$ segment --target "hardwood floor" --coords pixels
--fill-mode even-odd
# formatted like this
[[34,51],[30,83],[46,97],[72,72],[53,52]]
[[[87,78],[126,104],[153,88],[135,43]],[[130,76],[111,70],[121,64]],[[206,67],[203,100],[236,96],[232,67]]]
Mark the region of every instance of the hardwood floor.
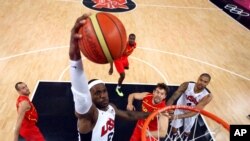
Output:
[[[156,83],[161,81],[165,81],[170,84],[179,84],[185,81],[195,81],[201,73],[208,72],[213,77],[208,87],[214,95],[214,99],[205,109],[219,116],[231,124],[250,124],[250,120],[246,118],[250,111],[249,107],[250,95],[250,36],[249,31],[227,15],[207,0],[182,0],[178,1],[174,0],[136,0],[137,7],[132,11],[116,14],[124,24],[128,33],[135,32],[138,47],[130,58],[130,69],[126,75],[125,83]],[[26,81],[32,92],[38,80],[69,80],[68,65],[68,48],[70,31],[77,17],[86,12],[96,12],[85,7],[77,0],[10,0],[6,1],[1,1],[0,10],[0,89],[1,96],[0,103],[0,140],[12,141],[13,131],[17,115],[15,104],[17,96],[14,86],[17,81]],[[109,82],[116,82],[119,75],[115,72],[111,77],[108,74],[109,65],[97,65],[85,59],[84,64],[88,78],[99,78]],[[224,141],[225,137],[218,137],[218,141]]]

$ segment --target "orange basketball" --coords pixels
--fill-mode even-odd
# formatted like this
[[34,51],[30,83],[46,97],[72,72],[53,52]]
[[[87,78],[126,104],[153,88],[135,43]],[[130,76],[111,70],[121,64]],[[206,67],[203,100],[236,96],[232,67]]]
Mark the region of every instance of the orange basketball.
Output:
[[78,43],[81,51],[84,55],[85,57],[94,62],[100,64],[104,64],[112,61],[122,56],[126,46],[126,41],[127,37],[126,35],[126,31],[121,21],[115,16],[111,14],[107,13],[99,12],[101,13],[94,14],[92,15],[87,19],[85,24],[81,27],[79,31],[83,36],[83,37]]

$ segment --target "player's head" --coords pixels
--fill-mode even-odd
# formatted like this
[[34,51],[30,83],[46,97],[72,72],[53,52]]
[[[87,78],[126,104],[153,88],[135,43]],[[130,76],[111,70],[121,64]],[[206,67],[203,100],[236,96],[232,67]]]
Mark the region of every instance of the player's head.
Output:
[[168,86],[164,83],[158,83],[156,87],[153,91],[153,99],[155,104],[157,104],[161,102],[163,99],[164,101],[167,95],[168,90]]
[[93,79],[88,82],[88,86],[91,93],[93,103],[94,103],[97,108],[101,109],[105,108],[109,105],[109,101],[108,92],[104,82],[100,80],[96,79]]
[[30,93],[30,91],[26,84],[23,82],[18,82],[15,84],[15,88],[19,94],[23,95],[27,95],[27,97]]
[[206,88],[206,87],[209,83],[211,79],[211,76],[207,73],[202,73],[199,77],[196,84],[197,89],[201,90],[205,88]]
[[134,45],[136,37],[134,33],[130,33],[132,34],[129,34],[129,43],[130,45]]

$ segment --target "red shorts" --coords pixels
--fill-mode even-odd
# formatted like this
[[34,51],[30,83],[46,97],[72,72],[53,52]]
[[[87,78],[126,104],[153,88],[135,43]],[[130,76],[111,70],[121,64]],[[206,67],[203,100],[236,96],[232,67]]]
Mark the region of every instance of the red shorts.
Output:
[[35,126],[30,126],[26,128],[22,128],[20,131],[20,135],[27,141],[45,141],[44,137],[43,136],[38,127],[34,125]]
[[124,56],[120,58],[115,60],[114,61],[115,66],[118,72],[118,73],[122,74],[120,73],[124,73],[124,68],[129,67],[128,57],[126,56]]
[[[130,141],[141,141],[142,140],[141,137],[141,129],[137,124],[130,139]],[[146,137],[146,141],[157,141],[157,139],[153,137]]]

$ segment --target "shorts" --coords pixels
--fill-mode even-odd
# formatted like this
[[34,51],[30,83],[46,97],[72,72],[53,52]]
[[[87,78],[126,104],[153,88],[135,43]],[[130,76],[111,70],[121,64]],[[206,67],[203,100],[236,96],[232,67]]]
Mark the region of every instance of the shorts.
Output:
[[[133,133],[130,138],[130,141],[141,141],[142,140],[141,137],[141,129],[137,124],[133,132]],[[157,139],[153,137],[146,137],[146,141],[157,141]]]
[[128,57],[126,56],[124,56],[118,59],[114,60],[115,68],[116,66],[117,71],[119,74],[124,73],[124,68],[128,68],[129,66]]
[[[175,128],[179,128],[184,125],[183,130],[184,128],[184,132],[190,132],[198,115],[199,114],[195,115],[191,117],[182,119],[178,119],[174,120],[171,122],[171,126]],[[177,110],[179,109],[175,110],[174,115],[184,114],[184,111],[182,110]]]
[[25,140],[26,141],[45,141],[45,139],[37,126],[33,125],[35,126],[30,126],[27,128],[23,128],[20,130],[20,134]]

